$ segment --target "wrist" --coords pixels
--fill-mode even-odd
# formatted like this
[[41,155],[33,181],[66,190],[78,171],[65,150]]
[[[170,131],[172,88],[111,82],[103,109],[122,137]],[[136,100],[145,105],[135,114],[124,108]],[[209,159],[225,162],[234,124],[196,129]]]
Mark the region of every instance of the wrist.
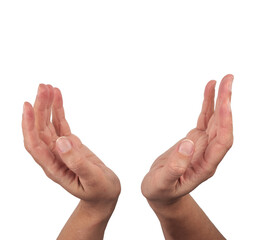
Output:
[[88,239],[99,240],[103,239],[104,233],[109,220],[115,207],[116,202],[112,203],[112,202],[105,204],[101,202],[97,203],[81,200],[73,213],[59,235],[58,240],[71,240],[75,239],[79,240]]
[[199,206],[193,199],[189,194],[188,194],[171,203],[149,201],[150,205],[156,214],[161,224],[164,235],[166,240],[183,239],[225,239],[222,235],[216,228]]
[[115,201],[103,202],[101,201],[97,202],[93,202],[82,200],[80,200],[80,201],[77,208],[79,212],[80,212],[85,215],[85,217],[89,219],[89,221],[97,223],[107,223],[109,220],[115,208],[117,202],[117,198]]
[[147,200],[150,206],[157,216],[160,220],[160,218],[165,219],[175,219],[175,218],[179,219],[183,217],[184,219],[184,217],[189,200],[190,202],[191,196],[188,194],[177,199],[169,201],[155,201]]

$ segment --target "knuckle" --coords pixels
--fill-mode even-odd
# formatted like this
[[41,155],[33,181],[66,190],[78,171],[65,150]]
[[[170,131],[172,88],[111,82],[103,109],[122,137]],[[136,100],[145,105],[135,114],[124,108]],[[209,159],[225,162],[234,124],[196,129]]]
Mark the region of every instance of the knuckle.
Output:
[[54,175],[52,171],[47,170],[43,169],[45,174],[48,178],[52,179]]
[[148,191],[150,190],[144,187],[142,187],[141,190],[143,196],[147,199],[152,199],[153,195],[151,191]]
[[83,158],[80,156],[76,158],[72,158],[69,162],[68,164],[70,169],[74,171],[76,171],[80,168],[81,164],[82,166]]
[[215,174],[216,170],[216,167],[208,165],[205,169],[205,172],[207,179],[211,177]]
[[176,177],[181,175],[185,172],[185,168],[174,164],[172,163],[171,162],[168,166],[168,170],[169,174]]
[[32,151],[32,146],[26,141],[24,141],[24,146],[28,153],[29,151],[30,155]]
[[232,147],[234,140],[233,135],[229,134],[231,135],[227,135],[223,136],[221,140],[220,139],[220,144],[222,147],[222,148],[227,150],[227,151]]
[[229,149],[232,147],[234,140],[233,136],[230,136],[232,137],[228,140],[227,147]]
[[216,170],[215,169],[208,172],[208,178],[210,178],[215,174]]
[[232,134],[230,134],[226,140],[225,146],[228,150],[232,147],[234,140],[234,138]]

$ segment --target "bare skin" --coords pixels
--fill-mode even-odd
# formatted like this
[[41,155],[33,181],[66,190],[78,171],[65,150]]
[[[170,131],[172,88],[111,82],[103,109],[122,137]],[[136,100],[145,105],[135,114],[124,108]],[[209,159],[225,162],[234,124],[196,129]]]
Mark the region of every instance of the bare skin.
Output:
[[160,156],[156,160],[143,180],[141,187],[143,194],[156,214],[160,221],[164,234],[166,240],[187,239],[225,239],[222,235],[199,207],[189,194],[194,189],[200,184],[215,174],[218,165],[231,147],[233,143],[233,133],[232,114],[230,105],[233,77],[230,73],[222,79],[219,89],[216,106],[214,101],[215,97],[215,89],[216,81],[212,80],[206,85],[202,110],[199,116],[196,128],[192,129],[185,137]]
[[35,160],[43,169],[46,175],[76,197],[81,199],[79,204],[61,232],[58,238],[60,240],[76,239],[80,240],[89,239],[98,240],[103,239],[104,231],[117,202],[121,189],[120,182],[117,176],[91,151],[86,146],[82,144],[79,138],[72,134],[69,126],[65,118],[62,96],[60,90],[49,85],[40,84],[34,106],[27,102],[24,103],[24,107],[22,125],[25,147]]
[[[187,239],[225,239],[188,193],[214,174],[218,165],[232,145],[233,141],[232,113],[230,108],[232,75],[226,75],[220,85],[217,103],[214,110],[215,81],[210,81],[205,88],[204,100],[202,110],[198,120],[197,127],[189,132],[185,138],[181,140],[158,158],[153,164],[149,172],[145,177],[142,183],[142,192],[159,218],[166,240]],[[22,125],[26,149],[43,169],[47,176],[59,184],[72,194],[81,199],[77,207],[59,235],[58,240],[67,240],[72,239],[85,240],[89,239],[98,240],[103,239],[105,229],[117,202],[121,189],[119,179],[97,156],[81,143],[78,137],[72,134],[65,118],[62,96],[60,90],[49,85],[40,84],[34,107],[29,103],[24,103],[24,108]]]

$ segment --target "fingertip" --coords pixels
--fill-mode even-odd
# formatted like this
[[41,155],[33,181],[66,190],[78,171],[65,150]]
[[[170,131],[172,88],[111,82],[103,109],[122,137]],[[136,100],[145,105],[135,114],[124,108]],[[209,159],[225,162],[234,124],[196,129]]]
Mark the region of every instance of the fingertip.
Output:
[[23,107],[23,113],[25,113],[25,110],[26,112],[28,102],[24,102]]
[[22,124],[23,128],[30,129],[32,129],[34,125],[35,120],[34,111],[32,105],[28,102],[24,102],[23,107]]
[[45,97],[49,96],[48,95],[48,90],[47,85],[43,84],[39,84],[38,90],[38,94],[37,95],[42,98]]
[[38,88],[42,88],[46,85],[44,83],[40,83]]
[[59,88],[55,87],[54,88],[54,93],[59,94],[57,95],[61,95],[61,92]]
[[61,107],[63,104],[62,95],[60,89],[56,87],[54,87],[54,105],[57,107]]
[[233,80],[234,79],[234,75],[232,74],[227,74],[225,77]]
[[228,75],[224,76],[220,84],[219,89],[219,98],[223,98],[229,96],[231,93],[232,89],[232,85],[234,78],[235,77],[231,74],[226,74]]
[[223,82],[229,81],[228,80],[232,81],[234,79],[234,75],[232,74],[228,74],[226,75],[222,78],[221,84]]
[[211,80],[207,83],[209,84],[213,85],[211,84],[216,85],[217,81],[215,80]]
[[27,113],[27,112],[31,111],[32,107],[32,105],[28,102],[24,102],[23,107],[23,113]]
[[48,84],[46,85],[50,93],[52,92],[53,94],[54,91],[54,87],[52,85]]
[[204,97],[207,98],[213,96],[215,93],[215,87],[217,82],[216,80],[212,80],[208,82],[205,88]]
[[210,83],[210,88],[211,92],[215,92],[215,90],[217,82],[216,80],[211,80]]
[[221,82],[220,86],[222,86],[222,89],[224,85],[225,87],[226,90],[226,86],[227,84],[227,89],[231,91],[232,87],[232,83],[234,79],[234,77],[232,74],[228,74],[224,76]]
[[210,88],[212,88],[210,87],[214,84],[212,83],[216,80],[211,80],[206,84],[205,89],[206,90]]
[[43,91],[47,90],[46,89],[46,84],[40,83],[38,87],[38,92]]

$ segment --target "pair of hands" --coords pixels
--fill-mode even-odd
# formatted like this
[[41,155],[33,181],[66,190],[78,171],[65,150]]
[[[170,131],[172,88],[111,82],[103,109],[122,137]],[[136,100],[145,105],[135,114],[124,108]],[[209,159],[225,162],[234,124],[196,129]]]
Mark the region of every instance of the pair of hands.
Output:
[[[48,177],[60,185],[73,195],[81,199],[85,204],[95,208],[98,213],[106,217],[111,216],[121,190],[120,182],[117,176],[90,150],[81,142],[79,138],[72,134],[65,117],[62,98],[60,90],[49,85],[40,84],[34,106],[27,102],[24,103],[22,125],[25,147],[37,163],[41,166]],[[141,187],[142,192],[153,209],[166,207],[173,203],[179,201],[201,183],[213,175],[218,165],[232,145],[233,139],[232,113],[230,107],[233,76],[229,74],[224,77],[220,84],[216,106],[215,105],[215,90],[216,80],[209,81],[205,88],[202,110],[199,116],[196,128],[190,131],[185,137],[156,159],[151,168],[143,180]]]

